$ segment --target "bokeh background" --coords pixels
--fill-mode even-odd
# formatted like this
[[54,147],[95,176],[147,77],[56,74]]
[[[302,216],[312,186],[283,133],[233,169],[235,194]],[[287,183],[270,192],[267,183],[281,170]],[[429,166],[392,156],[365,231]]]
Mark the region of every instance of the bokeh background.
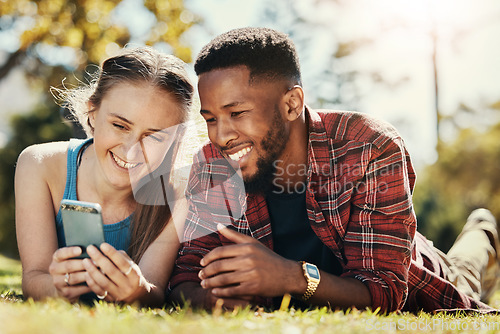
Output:
[[450,247],[471,210],[477,207],[487,207],[500,219],[500,2],[496,0],[265,0],[242,1],[225,0],[0,0],[0,253],[13,257],[18,256],[15,238],[14,199],[13,181],[17,156],[28,145],[82,135],[64,117],[65,113],[50,91],[50,87],[71,87],[87,82],[98,64],[124,46],[150,45],[179,57],[187,63],[193,79],[192,63],[201,47],[216,35],[236,27],[265,26],[288,33],[296,44],[301,61],[306,101],[311,107],[356,110],[382,118],[395,125],[402,135],[412,156],[418,176],[414,197],[419,230],[445,251]]

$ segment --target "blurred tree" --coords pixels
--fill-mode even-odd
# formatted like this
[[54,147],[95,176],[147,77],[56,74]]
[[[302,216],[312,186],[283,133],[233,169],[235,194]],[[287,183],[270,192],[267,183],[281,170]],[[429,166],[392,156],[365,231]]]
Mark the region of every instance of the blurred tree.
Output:
[[[32,77],[41,78],[51,86],[62,79],[58,72],[55,79],[49,76],[57,69],[61,70],[57,65],[57,58],[67,66],[71,64],[69,70],[81,73],[88,64],[98,64],[117,49],[127,44],[130,40],[130,32],[127,26],[119,24],[113,14],[115,8],[123,0],[107,0],[101,1],[88,0],[2,0],[0,8],[0,29],[4,32],[9,32],[20,39],[16,50],[3,50],[8,53],[6,60],[0,67],[0,81],[16,66],[25,66]],[[183,0],[144,0],[144,7],[154,15],[155,22],[143,42],[149,46],[162,41],[171,46],[174,54],[188,63],[191,59],[190,48],[180,43],[180,37],[194,22],[194,16],[183,7]],[[56,56],[57,51],[62,52],[72,60],[69,64],[67,57]],[[61,69],[67,71],[68,67]]]
[[414,200],[420,231],[435,243],[441,250],[448,250],[457,236],[471,211],[476,208],[483,207],[490,209],[498,220],[500,215],[500,122],[484,132],[472,129],[465,129],[461,130],[457,139],[450,144],[442,143],[439,148],[439,158],[436,163],[426,168],[421,175],[416,185]]
[[370,84],[385,85],[388,89],[393,89],[407,81],[407,77],[403,76],[392,82],[383,76],[380,71],[359,70],[351,65],[352,57],[367,51],[363,49],[377,41],[384,32],[381,27],[380,33],[373,36],[345,37],[339,30],[339,26],[334,24],[336,17],[342,15],[346,3],[342,0],[314,0],[295,2],[284,0],[277,0],[270,2],[265,2],[261,11],[259,22],[263,25],[273,28],[288,34],[292,39],[297,47],[300,58],[301,65],[310,70],[302,72],[305,89],[307,91],[308,103],[313,102],[315,108],[337,108],[355,110],[359,108],[358,103],[362,99],[364,92],[360,86]]
[[33,144],[43,142],[61,140],[66,140],[70,137],[72,132],[71,127],[63,122],[58,111],[59,107],[55,105],[52,107],[41,105],[31,113],[26,115],[16,115],[11,120],[11,125],[13,134],[6,145],[0,149],[0,252],[11,257],[17,257],[17,248],[15,230],[14,197],[14,180],[15,166],[19,153],[26,147]]
[[[14,68],[22,69],[32,84],[47,93],[40,102],[40,106],[28,115],[14,117],[11,122],[13,134],[6,146],[0,149],[0,252],[13,256],[17,256],[14,219],[14,197],[13,184],[16,159],[22,150],[32,144],[57,140],[65,140],[72,136],[72,131],[63,121],[60,114],[60,108],[53,102],[48,90],[50,86],[60,87],[65,77],[64,85],[71,87],[88,81],[89,64],[97,64],[128,43],[153,45],[166,44],[173,54],[187,62],[191,61],[191,49],[182,43],[182,34],[194,24],[198,19],[184,8],[184,0],[143,0],[142,5],[150,27],[145,35],[131,40],[132,32],[126,24],[120,24],[116,17],[117,6],[122,4],[122,0],[0,0],[0,38],[11,43],[0,42],[0,53],[4,52],[4,58],[0,57],[0,80],[5,79]],[[134,19],[139,17],[140,13],[132,12]]]

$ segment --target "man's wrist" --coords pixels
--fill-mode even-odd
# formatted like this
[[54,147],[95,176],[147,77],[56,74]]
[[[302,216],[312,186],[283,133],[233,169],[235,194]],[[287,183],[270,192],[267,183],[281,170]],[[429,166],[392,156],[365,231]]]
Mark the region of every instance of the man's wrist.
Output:
[[307,286],[306,290],[300,297],[301,300],[306,301],[312,297],[316,291],[320,282],[320,278],[321,278],[319,270],[316,265],[302,261],[300,263],[302,268],[303,274],[307,282]]
[[289,260],[291,268],[288,275],[289,281],[288,279],[289,284],[288,289],[285,289],[288,293],[296,298],[302,296],[307,289],[307,281],[304,276],[302,268],[300,262]]

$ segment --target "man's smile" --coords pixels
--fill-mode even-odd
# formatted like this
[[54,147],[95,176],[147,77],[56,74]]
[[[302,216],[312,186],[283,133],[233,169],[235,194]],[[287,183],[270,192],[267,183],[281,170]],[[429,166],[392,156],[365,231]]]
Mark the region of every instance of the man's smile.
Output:
[[228,154],[229,158],[237,162],[243,157],[249,153],[253,148],[253,146],[248,146],[232,154]]

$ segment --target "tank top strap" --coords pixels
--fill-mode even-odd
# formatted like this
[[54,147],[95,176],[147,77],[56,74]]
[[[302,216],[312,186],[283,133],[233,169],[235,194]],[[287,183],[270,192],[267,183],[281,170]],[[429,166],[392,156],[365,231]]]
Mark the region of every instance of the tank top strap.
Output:
[[66,184],[64,193],[63,198],[66,199],[77,200],[77,173],[83,151],[93,142],[93,137],[85,140],[79,139],[70,139],[68,148],[67,157],[67,169]]

